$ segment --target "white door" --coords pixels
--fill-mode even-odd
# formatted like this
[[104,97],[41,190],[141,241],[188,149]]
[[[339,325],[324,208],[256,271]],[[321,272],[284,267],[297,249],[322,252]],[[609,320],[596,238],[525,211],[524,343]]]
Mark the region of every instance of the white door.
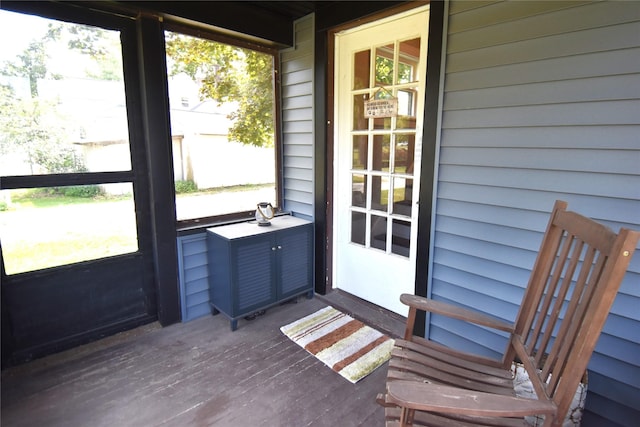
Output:
[[[407,315],[406,307],[398,301],[401,293],[414,293],[418,204],[423,108],[425,91],[428,21],[429,6],[419,8],[379,21],[341,32],[336,36],[334,168],[334,253],[333,286],[402,315]],[[373,100],[397,101],[397,113],[382,113],[382,117],[365,118],[365,107]]]

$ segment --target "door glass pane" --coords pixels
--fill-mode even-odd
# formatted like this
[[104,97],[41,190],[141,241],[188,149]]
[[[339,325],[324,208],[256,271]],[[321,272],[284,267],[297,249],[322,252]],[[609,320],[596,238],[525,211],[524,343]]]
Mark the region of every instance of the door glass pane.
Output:
[[[377,117],[373,119],[373,128],[377,130],[381,129],[390,130],[392,125],[392,121],[390,117]],[[379,88],[373,93],[373,98],[377,100],[393,99],[394,97],[392,89],[383,89]]]
[[371,176],[372,184],[372,202],[371,209],[387,212],[388,203],[389,183],[389,178],[385,176]]
[[399,55],[398,78],[398,83],[407,83],[416,81],[416,69],[420,54],[420,38],[408,40],[399,43]]
[[370,57],[371,53],[370,50],[366,50],[355,53],[354,58],[354,79],[353,88],[354,90],[363,89],[369,88],[370,76]]
[[398,115],[396,127],[398,129],[416,129],[416,104],[417,98],[415,89],[404,89],[402,90],[398,90],[397,94],[398,102]]
[[379,171],[389,171],[390,147],[390,135],[373,135],[373,145],[372,170]]
[[394,185],[393,202],[393,213],[410,217],[411,216],[412,200],[413,180],[399,177],[394,177],[393,180]]
[[[346,101],[350,99],[352,108],[350,141],[341,152],[350,156],[347,175],[341,175],[342,180],[350,180],[352,191],[350,205],[351,241],[390,254],[409,257],[413,205],[415,141],[419,100],[418,91],[420,87],[418,72],[421,44],[421,38],[390,40],[366,50],[366,41],[350,53],[352,75],[349,84],[350,98],[340,98]],[[371,99],[394,99],[398,104],[398,113],[393,117],[364,118],[364,102]]]
[[0,12],[0,38],[4,40],[0,55],[0,170],[0,176],[39,175],[63,173],[127,171],[131,169],[128,127],[120,38],[120,32],[4,11]]
[[352,174],[352,206],[366,208],[367,182],[367,176],[360,174]]
[[392,122],[390,117],[378,117],[373,119],[374,123],[373,126],[375,130],[390,130],[392,125]]
[[7,274],[14,274],[138,251],[138,247],[135,208],[132,193],[133,189],[130,183],[111,184],[0,191],[0,198],[10,201],[8,209],[0,211],[0,236],[2,236],[2,250]]
[[394,56],[394,43],[376,48],[375,69],[375,74],[376,86],[380,85],[384,86],[393,84],[394,64],[393,60]]
[[364,117],[364,101],[369,99],[369,94],[359,94],[353,96],[353,130],[368,130],[368,119]]
[[366,218],[366,214],[359,212],[351,212],[351,242],[365,246]]
[[413,174],[414,170],[414,165],[415,135],[411,134],[396,134],[395,139],[394,166],[394,173]]
[[410,250],[410,232],[411,226],[410,222],[396,219],[392,219],[392,253],[408,257]]
[[368,135],[354,135],[353,138],[352,161],[352,168],[359,170],[366,170],[368,166]]
[[387,218],[378,216],[372,215],[371,220],[371,241],[370,246],[377,249],[386,250],[387,232]]

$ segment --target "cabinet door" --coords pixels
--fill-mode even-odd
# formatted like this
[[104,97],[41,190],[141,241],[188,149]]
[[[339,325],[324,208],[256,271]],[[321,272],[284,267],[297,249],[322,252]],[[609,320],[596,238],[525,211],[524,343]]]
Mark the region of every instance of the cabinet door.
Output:
[[280,231],[277,239],[278,247],[278,251],[279,298],[283,299],[301,292],[312,289],[313,264],[312,259],[312,227],[310,223],[309,225],[302,226]]
[[233,275],[235,279],[234,317],[250,313],[276,301],[277,296],[275,282],[275,260],[277,248],[275,244],[275,240],[271,233],[255,236],[234,240],[232,244]]

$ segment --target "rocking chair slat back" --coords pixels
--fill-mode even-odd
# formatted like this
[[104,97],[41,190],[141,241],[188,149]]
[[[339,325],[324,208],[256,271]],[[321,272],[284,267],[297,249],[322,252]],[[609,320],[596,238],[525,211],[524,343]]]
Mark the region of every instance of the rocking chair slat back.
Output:
[[[567,211],[567,203],[557,200],[550,218],[516,319],[513,324],[495,320],[483,314],[415,296],[403,295],[401,301],[410,306],[404,340],[398,340],[389,367],[387,394],[379,399],[386,407],[403,407],[400,422],[413,419],[415,411],[422,411],[441,416],[468,415],[485,415],[477,419],[478,425],[487,425],[488,419],[497,414],[488,408],[503,402],[507,414],[518,415],[514,408],[524,404],[519,399],[510,400],[514,390],[504,384],[505,375],[510,375],[513,362],[519,362],[524,367],[538,398],[535,414],[546,414],[544,426],[560,426],[569,409],[613,303],[632,256],[640,239],[640,232],[622,229],[617,234],[607,227],[577,213]],[[423,338],[411,336],[418,309],[510,332],[509,342],[501,360],[489,361],[472,354],[448,348]],[[457,396],[473,396],[473,409],[466,408]],[[387,414],[388,426],[398,419],[390,408]],[[420,397],[408,398],[405,387],[411,387],[411,393],[421,392]],[[440,392],[446,393],[440,401],[432,395]],[[424,421],[423,425],[441,425],[436,422]],[[486,367],[486,372],[476,367],[480,364]],[[532,411],[524,405],[522,411]]]
[[[631,256],[619,256],[615,265],[607,262],[610,256],[634,252],[638,234],[624,229],[618,235],[607,227],[574,212],[566,211],[566,202],[557,201],[555,206],[521,308],[512,340],[520,340],[525,354],[513,350],[519,358],[527,357],[538,371],[538,379],[532,383],[543,385],[545,394],[554,400],[556,394],[567,396],[559,403],[559,413],[568,410],[573,395],[568,390],[576,388],[584,372],[619,287],[621,280],[610,280],[612,274],[624,274]],[[507,352],[504,364],[511,363],[513,355]],[[578,359],[578,354],[589,355]]]

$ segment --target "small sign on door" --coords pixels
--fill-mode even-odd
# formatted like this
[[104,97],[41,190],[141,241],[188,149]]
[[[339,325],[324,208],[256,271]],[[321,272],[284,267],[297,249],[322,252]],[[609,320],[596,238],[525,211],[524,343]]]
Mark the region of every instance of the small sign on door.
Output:
[[370,100],[364,101],[364,118],[381,118],[396,117],[398,109],[398,102],[397,98],[393,96],[392,92],[383,87],[379,87]]
[[364,102],[364,114],[365,118],[380,118],[393,117],[397,116],[398,104],[397,99],[393,98],[391,99],[377,99],[369,100]]

